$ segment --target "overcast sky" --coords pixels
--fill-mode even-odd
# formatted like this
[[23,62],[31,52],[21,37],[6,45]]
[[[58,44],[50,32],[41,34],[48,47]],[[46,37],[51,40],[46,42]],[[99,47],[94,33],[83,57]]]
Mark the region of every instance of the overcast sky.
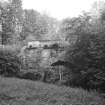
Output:
[[[60,20],[67,17],[71,17],[78,16],[81,12],[82,11],[84,10],[87,11],[90,9],[94,1],[97,1],[95,0],[22,0],[23,2],[23,8],[29,9],[33,9],[37,10],[37,11],[42,13],[43,12],[48,14],[53,17],[58,19],[59,20]],[[96,0],[98,1],[100,0]]]

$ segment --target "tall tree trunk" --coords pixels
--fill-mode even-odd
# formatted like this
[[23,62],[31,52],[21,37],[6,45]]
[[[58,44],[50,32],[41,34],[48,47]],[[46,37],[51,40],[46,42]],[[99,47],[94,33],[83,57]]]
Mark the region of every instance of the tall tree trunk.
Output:
[[2,45],[5,45],[7,43],[6,32],[5,27],[6,29],[5,24],[2,23],[2,33],[1,37],[2,41]]

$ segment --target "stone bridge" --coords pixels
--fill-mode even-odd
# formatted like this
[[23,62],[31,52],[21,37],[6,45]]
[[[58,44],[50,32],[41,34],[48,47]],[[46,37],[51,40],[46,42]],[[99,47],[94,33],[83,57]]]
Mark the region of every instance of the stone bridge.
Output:
[[30,42],[25,46],[21,49],[21,53],[23,57],[23,61],[27,64],[33,66],[33,65],[36,66],[36,64],[37,64],[42,67],[47,67],[51,65],[51,64],[55,62],[60,58],[63,56],[64,56],[65,50],[65,46],[62,46],[60,41],[48,41],[50,40],[46,41],[45,40],[43,41],[38,42],[40,41],[32,41]]

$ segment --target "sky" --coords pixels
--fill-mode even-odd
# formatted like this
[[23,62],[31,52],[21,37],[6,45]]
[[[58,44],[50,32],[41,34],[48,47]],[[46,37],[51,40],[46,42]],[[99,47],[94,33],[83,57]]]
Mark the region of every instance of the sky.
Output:
[[33,9],[41,13],[43,13],[47,14],[52,17],[57,18],[55,19],[61,20],[65,18],[78,16],[83,10],[88,11],[89,11],[92,5],[95,1],[101,1],[99,0],[22,0],[24,10],[25,9]]

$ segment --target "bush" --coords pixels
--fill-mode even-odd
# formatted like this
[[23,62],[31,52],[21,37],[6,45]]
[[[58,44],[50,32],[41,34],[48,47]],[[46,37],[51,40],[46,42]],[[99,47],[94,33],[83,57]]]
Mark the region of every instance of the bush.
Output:
[[23,79],[36,80],[40,80],[41,78],[41,74],[37,72],[29,72],[23,73],[25,72],[22,72],[18,73],[17,77]]
[[21,61],[19,57],[18,58],[19,49],[14,46],[1,46],[0,49],[0,74],[7,75],[15,75],[20,71],[21,65]]
[[80,36],[80,37],[73,47],[69,48],[68,52],[67,50],[66,59],[67,59],[77,67],[74,70],[73,68],[69,67],[69,71],[70,70],[72,69],[72,73],[74,74],[72,79],[69,79],[70,85],[73,84],[73,86],[77,86],[78,88],[78,86],[88,89],[96,89],[102,91],[104,90],[103,87],[105,84],[105,53],[104,54],[105,50],[105,35],[101,34],[100,35],[96,34],[85,34],[84,32],[84,34]]

